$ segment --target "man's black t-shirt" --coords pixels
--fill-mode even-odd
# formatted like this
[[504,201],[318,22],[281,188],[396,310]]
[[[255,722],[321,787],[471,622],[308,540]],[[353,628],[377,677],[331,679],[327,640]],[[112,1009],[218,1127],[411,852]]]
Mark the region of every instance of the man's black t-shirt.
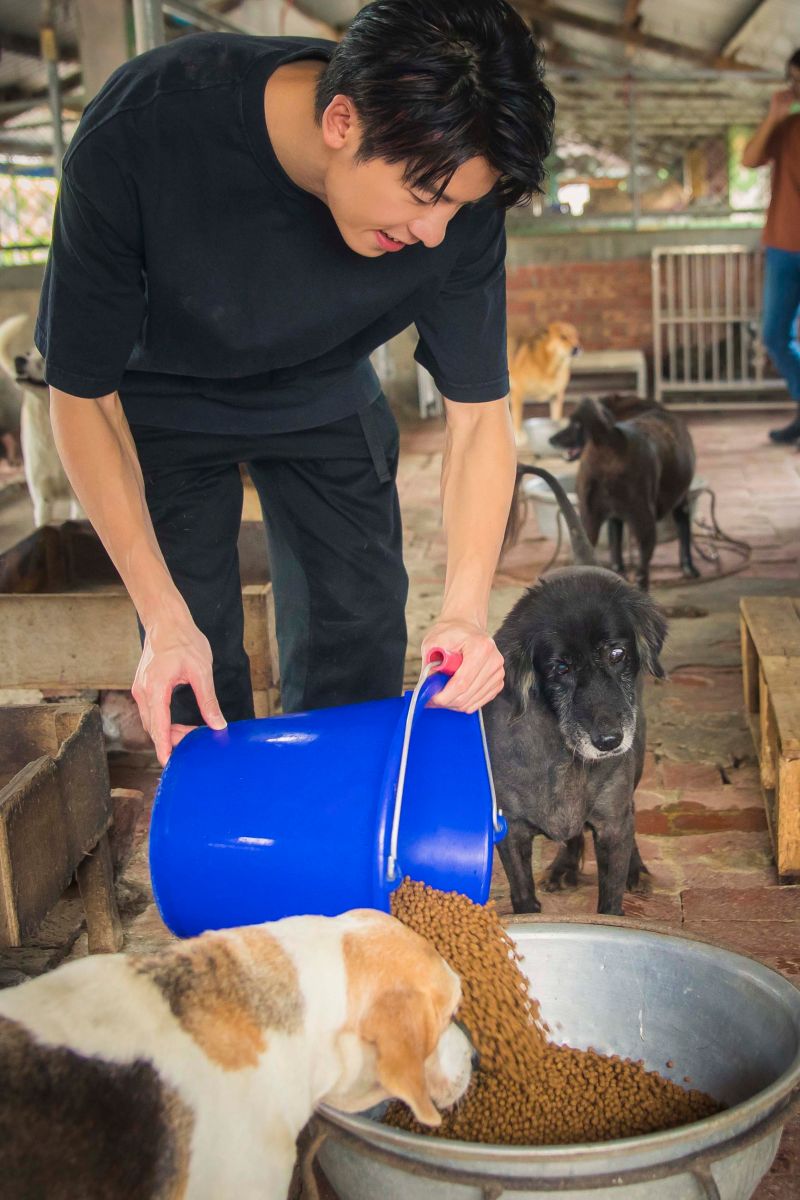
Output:
[[330,57],[332,42],[199,33],[135,58],[118,70],[88,107],[65,159],[36,333],[49,384],[76,396],[96,397],[118,390],[129,421],[176,429],[276,433],[314,427],[352,414],[372,403],[380,387],[367,355],[413,321],[420,335],[416,358],[430,370],[443,394],[456,401],[491,401],[506,394],[504,215],[489,198],[455,214],[439,247],[428,249],[422,243],[372,259],[349,250],[324,203],[295,185],[281,168],[270,142],[264,115],[265,82],[277,67],[292,60]]

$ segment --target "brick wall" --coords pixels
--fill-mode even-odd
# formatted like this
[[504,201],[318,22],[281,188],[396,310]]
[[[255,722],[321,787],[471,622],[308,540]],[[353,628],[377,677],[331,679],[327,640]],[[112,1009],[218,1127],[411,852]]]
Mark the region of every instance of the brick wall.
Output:
[[554,320],[568,320],[577,327],[584,349],[641,349],[649,356],[652,350],[651,269],[649,256],[606,261],[549,263],[511,267],[508,272],[508,316],[510,332],[519,334]]

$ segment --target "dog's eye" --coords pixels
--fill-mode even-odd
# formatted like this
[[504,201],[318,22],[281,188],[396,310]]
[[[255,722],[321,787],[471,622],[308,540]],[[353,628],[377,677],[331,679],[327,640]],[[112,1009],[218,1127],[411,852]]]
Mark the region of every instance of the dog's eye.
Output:
[[552,675],[556,677],[561,677],[567,674],[571,669],[569,664],[563,661],[555,662],[551,668]]
[[610,663],[615,665],[620,663],[626,659],[626,652],[624,648],[620,647],[613,647],[608,654],[608,659]]

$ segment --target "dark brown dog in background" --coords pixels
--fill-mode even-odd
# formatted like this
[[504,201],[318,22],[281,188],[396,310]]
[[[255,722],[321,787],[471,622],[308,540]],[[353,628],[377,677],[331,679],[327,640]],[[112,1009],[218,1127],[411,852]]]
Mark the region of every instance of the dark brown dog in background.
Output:
[[648,590],[650,562],[656,545],[656,522],[671,513],[678,531],[680,567],[686,579],[700,575],[692,562],[689,493],[695,469],[695,451],[687,426],[681,418],[658,405],[631,397],[612,396],[600,401],[585,398],[571,415],[569,425],[550,439],[552,445],[580,457],[577,486],[581,519],[592,546],[596,546],[603,524],[608,520],[612,570],[624,575],[622,551],[623,526],[628,524],[638,544],[640,556],[635,579],[643,590]]

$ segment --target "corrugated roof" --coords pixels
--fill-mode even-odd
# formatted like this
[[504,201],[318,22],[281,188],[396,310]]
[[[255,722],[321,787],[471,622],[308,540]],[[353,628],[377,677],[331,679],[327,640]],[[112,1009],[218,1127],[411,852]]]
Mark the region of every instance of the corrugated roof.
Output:
[[[631,129],[630,96],[634,94],[637,137],[645,154],[678,146],[731,125],[759,122],[790,54],[800,45],[800,0],[662,0],[514,0],[546,46],[551,84],[559,102],[558,128],[561,138],[601,143],[615,153],[627,153]],[[0,0],[0,122],[7,136],[26,137],[35,145],[47,137],[46,74],[38,53],[38,32],[45,0]],[[75,86],[78,80],[77,35],[70,4],[63,0],[55,4],[57,34],[66,59],[59,72]],[[289,0],[293,7],[338,26],[359,7],[358,0]],[[236,22],[236,5],[229,0],[195,0],[196,6],[224,12],[227,20]],[[42,99],[34,112],[20,115],[13,106],[37,95]],[[724,69],[740,64],[757,71]]]

